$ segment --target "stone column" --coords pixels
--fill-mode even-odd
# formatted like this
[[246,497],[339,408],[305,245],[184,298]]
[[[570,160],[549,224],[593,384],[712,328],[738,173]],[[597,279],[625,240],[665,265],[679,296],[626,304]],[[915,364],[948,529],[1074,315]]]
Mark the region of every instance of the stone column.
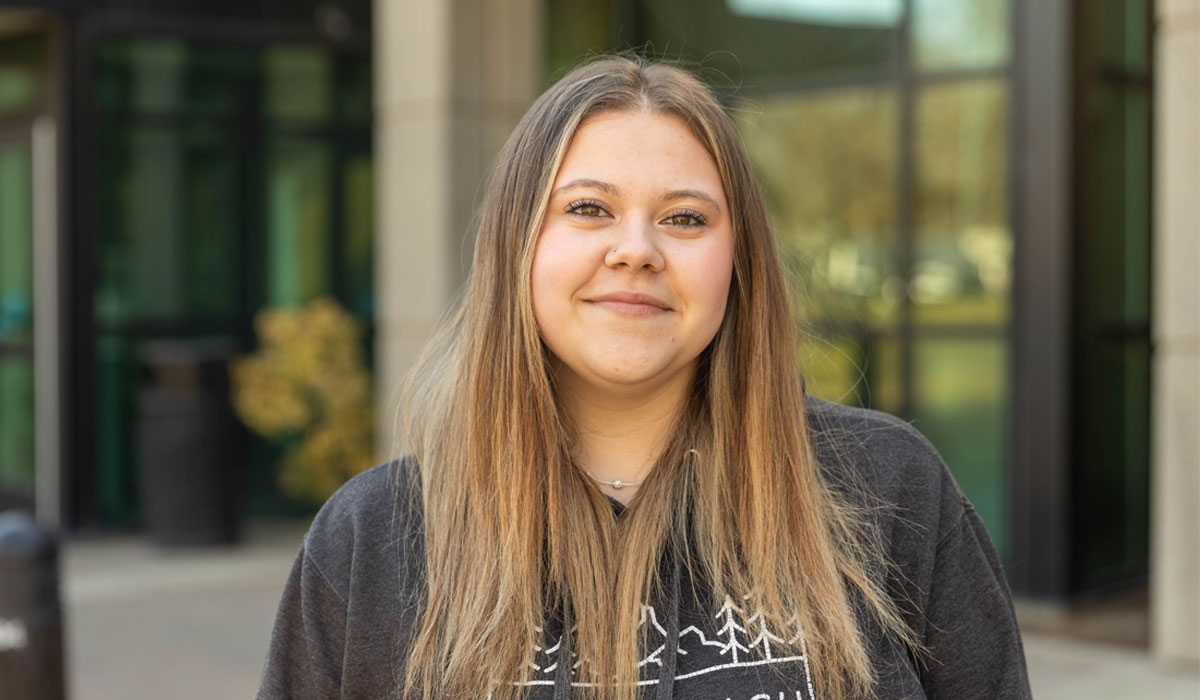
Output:
[[467,275],[473,242],[472,228],[486,172],[510,130],[542,88],[543,12],[541,0],[374,0],[376,219],[375,248],[377,451],[381,459],[396,456],[394,421],[399,383]]
[[1200,664],[1200,510],[1200,0],[1159,0],[1157,12],[1155,160],[1154,355],[1152,542],[1152,651],[1162,663]]

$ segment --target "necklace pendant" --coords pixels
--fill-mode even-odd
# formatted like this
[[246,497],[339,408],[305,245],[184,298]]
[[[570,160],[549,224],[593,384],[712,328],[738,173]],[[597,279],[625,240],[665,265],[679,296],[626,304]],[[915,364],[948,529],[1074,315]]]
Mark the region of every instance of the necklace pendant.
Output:
[[620,480],[615,480],[610,484],[614,490],[619,490],[624,487],[624,482]]

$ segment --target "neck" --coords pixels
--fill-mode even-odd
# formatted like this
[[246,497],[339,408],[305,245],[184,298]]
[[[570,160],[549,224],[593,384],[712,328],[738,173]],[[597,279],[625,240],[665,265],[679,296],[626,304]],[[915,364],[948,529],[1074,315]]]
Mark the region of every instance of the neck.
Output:
[[601,389],[560,373],[557,383],[560,398],[577,431],[578,440],[572,451],[572,457],[593,479],[612,482],[619,481],[624,485],[620,488],[598,483],[604,493],[626,504],[630,502],[653,467],[683,406],[693,380],[694,368],[689,368],[654,386],[635,390],[627,388]]

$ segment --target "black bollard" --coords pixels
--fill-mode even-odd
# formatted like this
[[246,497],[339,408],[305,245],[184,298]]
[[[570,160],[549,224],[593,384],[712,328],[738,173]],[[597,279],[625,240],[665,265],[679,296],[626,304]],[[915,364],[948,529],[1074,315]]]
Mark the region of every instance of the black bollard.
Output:
[[28,513],[14,510],[0,513],[0,698],[7,700],[63,700],[65,696],[63,653],[63,632],[57,562],[57,547],[53,538],[42,530]]

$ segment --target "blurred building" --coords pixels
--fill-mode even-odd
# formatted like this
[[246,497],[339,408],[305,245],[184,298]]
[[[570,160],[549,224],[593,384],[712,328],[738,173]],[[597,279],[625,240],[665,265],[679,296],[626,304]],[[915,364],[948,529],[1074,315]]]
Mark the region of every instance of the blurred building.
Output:
[[[185,2],[119,2],[30,2],[0,14],[0,487],[32,496],[43,516],[72,528],[133,526],[139,522],[138,391],[144,376],[139,349],[147,338],[224,337],[249,350],[253,312],[329,293],[372,324],[382,446],[388,446],[392,389],[466,274],[480,183],[504,138],[537,93],[588,53],[633,46],[694,63],[728,100],[759,173],[810,332],[803,369],[812,394],[881,409],[910,419],[938,446],[987,523],[1021,598],[1059,607],[1149,585],[1155,647],[1162,658],[1200,660],[1200,360],[1198,83],[1200,3],[1190,0],[1077,2],[1021,0],[486,0]],[[242,451],[252,512],[296,509],[272,489],[270,446],[249,439]]]

